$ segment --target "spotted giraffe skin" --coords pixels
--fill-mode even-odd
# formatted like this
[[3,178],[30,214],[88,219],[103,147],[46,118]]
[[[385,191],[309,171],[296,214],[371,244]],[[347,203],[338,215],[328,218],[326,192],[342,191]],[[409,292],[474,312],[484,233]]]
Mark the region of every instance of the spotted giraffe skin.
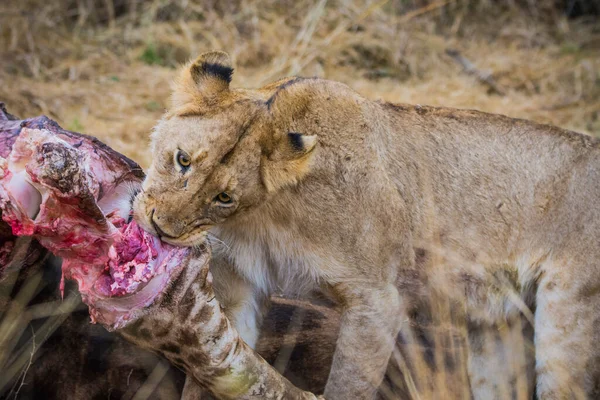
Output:
[[187,260],[187,264],[178,277],[174,277],[169,288],[157,301],[154,306],[146,308],[143,316],[127,325],[119,331],[126,339],[143,348],[158,352],[218,398],[227,399],[314,399],[319,398],[312,393],[300,390],[283,377],[247,345],[243,341],[232,326],[215,297],[211,276],[208,269],[209,251],[199,250]]

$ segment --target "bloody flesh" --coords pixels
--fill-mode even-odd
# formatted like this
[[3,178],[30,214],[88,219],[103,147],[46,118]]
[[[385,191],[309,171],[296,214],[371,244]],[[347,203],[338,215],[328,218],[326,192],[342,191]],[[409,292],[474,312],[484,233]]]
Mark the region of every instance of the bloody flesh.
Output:
[[[63,258],[63,276],[77,281],[83,299],[89,306],[93,321],[97,318],[113,324],[129,317],[122,311],[147,306],[165,288],[169,275],[180,266],[189,251],[165,244],[139,227],[131,218],[131,199],[143,179],[143,172],[135,163],[93,138],[63,130],[45,116],[30,120],[17,122],[0,119],[0,210],[3,221],[8,224],[11,236],[4,235],[0,244],[0,270],[7,264],[15,237],[25,235],[33,237],[51,252]],[[114,308],[121,308],[112,316],[110,299],[121,299]],[[104,307],[95,307],[100,301]]]

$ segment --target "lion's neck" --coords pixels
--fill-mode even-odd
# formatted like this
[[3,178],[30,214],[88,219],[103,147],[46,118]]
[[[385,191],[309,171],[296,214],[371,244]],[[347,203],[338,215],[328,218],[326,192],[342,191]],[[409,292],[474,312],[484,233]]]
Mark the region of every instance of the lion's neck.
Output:
[[314,289],[319,283],[321,279],[319,266],[326,262],[325,257],[307,241],[303,240],[302,235],[292,229],[280,227],[267,216],[262,213],[257,214],[232,224],[217,227],[211,232],[222,241],[215,251],[222,252],[228,256],[238,273],[260,290],[265,294],[280,293],[299,295],[306,293]]

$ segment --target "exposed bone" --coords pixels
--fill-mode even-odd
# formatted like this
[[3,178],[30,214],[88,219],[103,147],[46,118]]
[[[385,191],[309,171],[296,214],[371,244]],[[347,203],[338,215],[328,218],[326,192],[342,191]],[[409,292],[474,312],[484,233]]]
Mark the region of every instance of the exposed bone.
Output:
[[26,178],[26,172],[21,172],[13,177],[9,185],[9,190],[17,195],[17,200],[27,212],[28,217],[33,218],[36,216],[39,211],[42,200],[41,194],[37,190]]

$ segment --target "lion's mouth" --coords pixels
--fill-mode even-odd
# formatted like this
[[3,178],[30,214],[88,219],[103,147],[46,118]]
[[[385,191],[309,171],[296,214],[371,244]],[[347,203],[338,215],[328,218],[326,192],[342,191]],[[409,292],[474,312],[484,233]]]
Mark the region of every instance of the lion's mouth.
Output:
[[182,247],[195,247],[204,245],[207,241],[208,233],[208,229],[196,229],[193,231],[185,234],[181,236],[176,238],[172,237],[167,237],[161,236],[161,240],[166,243],[173,246]]
[[178,236],[173,236],[164,232],[160,225],[154,219],[155,210],[154,207],[146,217],[145,222],[145,227],[149,232],[153,232],[155,236],[159,237],[162,242],[178,247],[198,247],[203,246],[207,243],[208,231],[214,226],[213,224],[199,223],[195,223],[190,225],[192,229]]
[[89,137],[48,129],[32,129],[25,127],[21,131],[6,158],[0,157],[0,209],[3,220],[9,224],[15,236],[32,236],[51,252],[63,258],[63,277],[76,280],[83,299],[89,306],[92,318],[116,328],[122,325],[136,310],[150,305],[163,291],[173,275],[181,270],[185,258],[189,256],[189,249],[171,246],[140,228],[130,217],[132,197],[140,185],[143,174],[129,160],[123,162],[124,157]]

